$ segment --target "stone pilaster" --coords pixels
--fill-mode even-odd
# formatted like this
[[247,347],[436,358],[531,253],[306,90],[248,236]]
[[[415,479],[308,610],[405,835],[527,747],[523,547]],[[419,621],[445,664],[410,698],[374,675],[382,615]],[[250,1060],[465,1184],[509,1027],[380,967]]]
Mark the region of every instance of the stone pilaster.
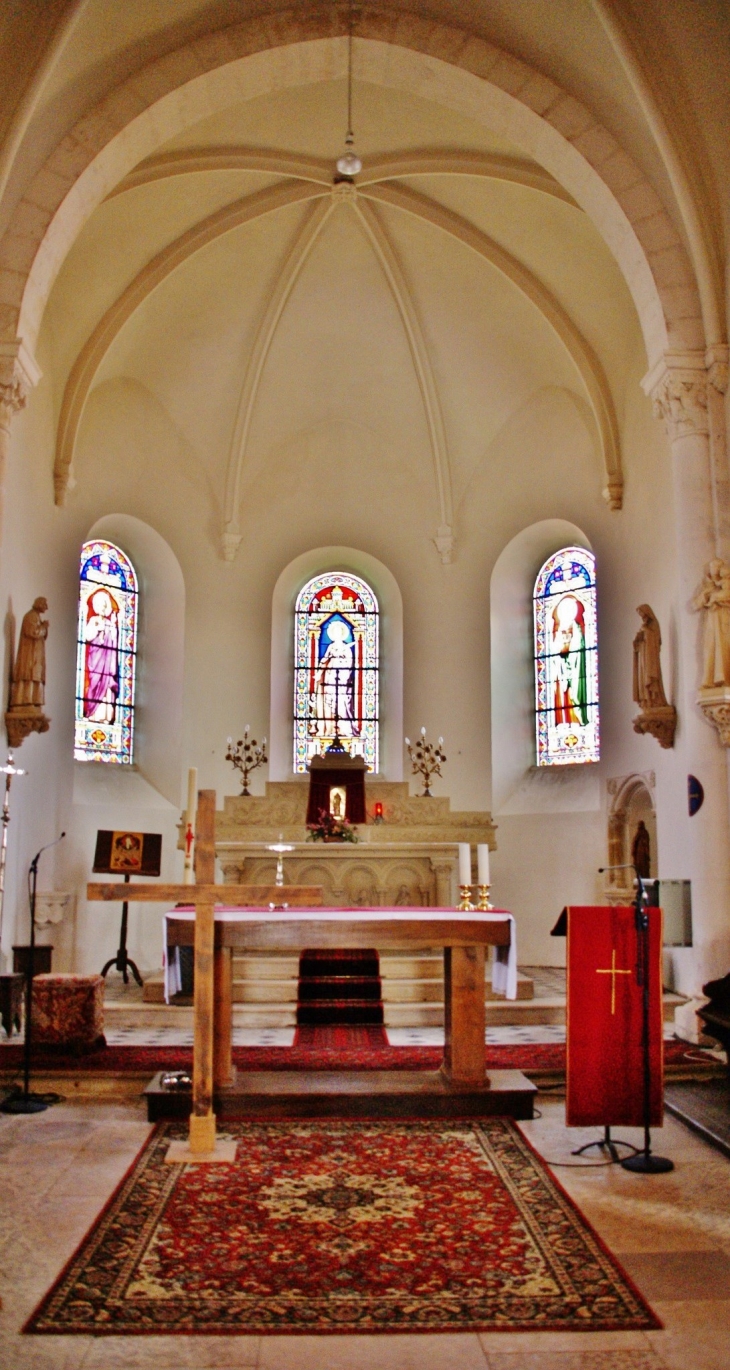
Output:
[[4,507],[5,471],[10,445],[11,422],[15,414],[25,406],[30,389],[39,381],[41,373],[37,365],[25,348],[21,340],[17,339],[12,342],[0,342],[0,539],[2,534]]
[[[720,552],[726,522],[727,475],[711,446],[711,433],[716,420],[716,381],[722,382],[722,357],[716,357],[708,370],[705,353],[668,353],[642,384],[652,400],[655,416],[664,423],[671,447],[676,525],[676,561],[678,586],[677,627],[680,683],[677,706],[679,728],[676,746],[684,773],[698,776],[706,794],[702,809],[686,821],[693,908],[697,986],[712,976],[725,973],[730,965],[730,823],[726,760],[716,732],[698,706],[697,692],[700,681],[699,623],[692,606],[707,563]],[[684,782],[684,774],[674,778],[673,784]]]

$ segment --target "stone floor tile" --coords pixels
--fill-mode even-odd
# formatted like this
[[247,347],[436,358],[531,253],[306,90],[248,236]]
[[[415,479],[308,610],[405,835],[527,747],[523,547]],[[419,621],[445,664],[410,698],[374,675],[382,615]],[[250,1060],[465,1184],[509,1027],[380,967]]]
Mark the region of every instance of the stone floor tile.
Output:
[[[679,1251],[624,1253],[621,1258],[624,1268],[649,1301],[688,1300],[730,1300],[730,1258],[721,1250]],[[728,1339],[730,1344],[730,1328],[728,1328]]]
[[[83,1365],[83,1370],[141,1370],[148,1367],[152,1370],[208,1370],[209,1366],[219,1366],[220,1362],[206,1359],[207,1347],[198,1343],[209,1343],[212,1338],[189,1335],[115,1336],[95,1337]],[[248,1359],[232,1359],[227,1363],[231,1366],[252,1367],[256,1365],[258,1338],[219,1338],[221,1343],[242,1340]],[[237,1351],[232,1345],[231,1353],[234,1358]]]
[[662,1302],[657,1301],[654,1305],[655,1311],[665,1325],[662,1330],[647,1333],[647,1340],[661,1358],[666,1370],[727,1370],[730,1365],[730,1298],[726,1302],[697,1300]]
[[21,1336],[9,1337],[0,1333],[0,1364],[4,1370],[82,1370],[92,1343],[92,1338],[73,1336],[45,1336],[41,1337]]
[[547,1349],[542,1352],[514,1352],[508,1353],[490,1352],[488,1356],[489,1370],[665,1370],[660,1358],[649,1346],[642,1349],[616,1350],[560,1351]]
[[194,1370],[247,1370],[258,1365],[261,1339],[257,1336],[243,1335],[219,1336],[203,1336],[189,1337]]
[[629,1351],[642,1351],[648,1349],[646,1334],[642,1331],[613,1331],[584,1333],[580,1331],[544,1332],[484,1332],[477,1334],[487,1355],[532,1353],[539,1355],[546,1353],[582,1353],[588,1341],[591,1349],[619,1354]]
[[268,1336],[262,1338],[258,1370],[487,1370],[488,1362],[475,1334],[426,1334],[322,1336]]

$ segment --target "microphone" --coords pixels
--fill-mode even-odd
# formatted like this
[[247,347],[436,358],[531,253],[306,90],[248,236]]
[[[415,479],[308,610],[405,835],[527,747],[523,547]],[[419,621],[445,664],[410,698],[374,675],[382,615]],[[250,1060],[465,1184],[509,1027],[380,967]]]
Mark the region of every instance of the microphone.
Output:
[[62,839],[66,837],[66,832],[63,830],[59,837],[55,839],[51,842],[42,846],[33,859],[31,863],[31,869],[35,868],[37,870],[40,855],[47,850],[59,844]]

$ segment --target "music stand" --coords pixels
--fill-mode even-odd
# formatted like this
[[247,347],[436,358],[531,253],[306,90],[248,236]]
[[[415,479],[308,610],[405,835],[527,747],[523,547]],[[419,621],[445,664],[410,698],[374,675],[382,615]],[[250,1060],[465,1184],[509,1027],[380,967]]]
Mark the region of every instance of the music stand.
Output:
[[[95,854],[92,870],[96,873],[123,875],[125,884],[129,884],[132,874],[148,877],[160,877],[162,834],[155,834],[124,831],[98,830]],[[128,903],[125,899],[122,905],[122,913],[118,948],[114,956],[107,961],[100,972],[105,979],[112,966],[122,974],[124,985],[129,984],[129,969],[141,988],[144,982],[137,967],[127,951]]]

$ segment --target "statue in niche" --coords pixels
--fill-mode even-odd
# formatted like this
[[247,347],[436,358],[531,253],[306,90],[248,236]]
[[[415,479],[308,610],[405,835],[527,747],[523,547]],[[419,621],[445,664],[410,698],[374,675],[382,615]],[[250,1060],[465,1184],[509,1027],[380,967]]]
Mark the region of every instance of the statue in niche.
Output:
[[633,639],[633,700],[639,704],[640,712],[633,722],[634,731],[640,734],[649,733],[657,738],[661,746],[668,749],[672,747],[676,728],[676,710],[667,700],[663,684],[660,655],[661,647],[661,633],[659,624],[649,604],[643,604],[636,608],[643,624]]
[[401,884],[398,890],[394,903],[394,907],[411,907],[411,894],[407,884]]
[[730,566],[718,557],[707,564],[702,585],[693,602],[693,607],[703,612],[703,672],[701,686],[703,690],[726,686],[730,687]]
[[651,879],[651,838],[643,820],[639,820],[633,841],[631,851],[633,864],[638,875],[643,879]]
[[44,597],[38,597],[22,620],[17,652],[13,668],[9,707],[5,717],[9,745],[15,749],[32,732],[47,732],[51,723],[43,713],[45,698],[45,645],[49,627],[48,620],[43,617],[49,607]]

